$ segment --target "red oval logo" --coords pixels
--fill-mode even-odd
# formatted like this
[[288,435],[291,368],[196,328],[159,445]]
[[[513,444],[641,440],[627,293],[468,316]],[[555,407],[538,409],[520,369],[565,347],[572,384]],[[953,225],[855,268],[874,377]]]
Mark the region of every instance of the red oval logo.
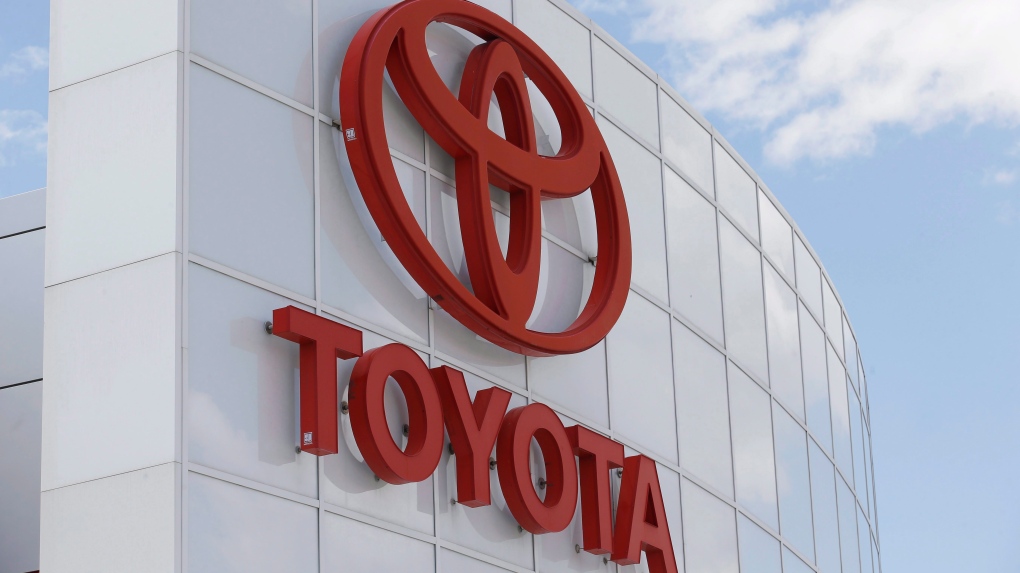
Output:
[[[386,241],[411,276],[445,310],[478,335],[512,352],[536,356],[577,353],[593,346],[606,336],[621,314],[628,294],[632,264],[629,224],[621,183],[605,142],[592,115],[562,71],[530,38],[498,15],[464,0],[409,0],[378,12],[363,25],[350,45],[342,66],[339,101],[348,158],[366,205]],[[382,82],[387,71],[398,95],[422,127],[455,161],[458,214],[471,289],[462,284],[433,248],[406,201],[393,166],[384,125]],[[596,218],[598,258],[591,294],[575,321],[561,333],[536,332],[526,326],[537,301],[541,252],[541,198],[567,198],[590,191]],[[484,40],[468,56],[457,97],[447,87],[432,64],[426,45],[426,27],[435,21],[460,28]],[[531,80],[552,107],[562,134],[562,143],[556,156],[539,156],[526,79]],[[505,258],[499,246],[490,200],[489,184],[510,194],[510,234]],[[492,96],[497,100],[506,138],[490,130],[486,121]]]

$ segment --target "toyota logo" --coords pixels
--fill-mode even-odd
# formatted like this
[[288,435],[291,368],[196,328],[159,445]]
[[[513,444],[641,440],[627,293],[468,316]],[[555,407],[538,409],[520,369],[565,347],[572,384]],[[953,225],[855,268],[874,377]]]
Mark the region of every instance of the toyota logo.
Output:
[[[409,0],[378,12],[361,27],[351,44],[342,65],[339,98],[344,141],[353,173],[369,212],[390,248],[416,282],[446,311],[478,335],[512,352],[538,356],[577,353],[593,346],[606,336],[623,311],[629,287],[632,261],[628,218],[621,184],[608,148],[591,114],[562,71],[538,45],[510,23],[490,11],[462,0]],[[406,200],[394,169],[384,128],[383,89],[385,71],[406,107],[430,136],[455,159],[456,201],[471,289],[462,284],[431,245]],[[542,237],[541,198],[569,198],[590,190],[596,218],[598,257],[591,293],[577,319],[561,333],[539,332],[526,327],[538,296]],[[484,42],[473,49],[466,62],[458,95],[454,96],[433,66],[426,45],[426,27],[434,22],[456,26],[479,37]],[[556,156],[539,156],[526,78],[532,81],[551,106],[562,133],[562,143]],[[510,194],[510,231],[506,257],[500,249],[490,202],[489,184]],[[492,96],[497,100],[506,138],[490,130],[486,121]]]

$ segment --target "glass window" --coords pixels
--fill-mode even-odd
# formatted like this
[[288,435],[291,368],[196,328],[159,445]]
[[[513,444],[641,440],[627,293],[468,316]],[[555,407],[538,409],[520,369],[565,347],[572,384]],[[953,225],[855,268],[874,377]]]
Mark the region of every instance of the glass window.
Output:
[[440,550],[440,571],[443,573],[506,573],[506,569],[501,568],[486,562],[478,560],[460,553],[444,548]]
[[[452,502],[456,497],[456,459],[450,453],[448,448],[444,448],[435,478],[437,482],[437,514],[436,525],[439,537],[475,551],[498,558],[529,570],[534,568],[533,535],[526,530],[520,530],[518,523],[511,514],[502,495],[497,471],[490,471],[491,504],[483,507],[471,508]],[[489,382],[465,372],[466,383],[473,400],[477,392],[493,385]],[[524,406],[527,402],[526,397],[513,393],[508,409]],[[435,367],[443,364],[434,360],[431,366]]]
[[717,186],[717,199],[720,204],[735,221],[757,241],[759,235],[756,184],[752,178],[720,144],[715,142],[715,155]]
[[775,440],[777,485],[779,503],[780,533],[803,555],[814,558],[810,488],[809,468],[806,433],[798,423],[777,404],[773,402],[773,419]]
[[683,479],[683,498],[682,498],[686,555],[686,573],[735,573],[739,572],[735,521],[735,513],[733,508],[688,480]]
[[298,419],[298,404],[295,382],[298,378],[299,345],[265,333],[264,323],[272,318],[272,310],[295,303],[275,294],[191,263],[189,275],[190,348],[188,358],[188,457],[193,462],[310,497],[316,497],[317,459],[314,455],[296,452]]
[[713,193],[712,152],[712,138],[709,132],[666,93],[660,91],[660,99],[663,130],[663,155],[675,165],[691,180],[712,197]]
[[799,236],[795,235],[794,247],[798,290],[810,309],[821,319],[822,315],[821,272],[818,265]]
[[285,2],[241,0],[203,0],[194,3],[190,11],[191,48],[193,52],[284,95],[295,99],[308,106],[312,106],[312,1],[306,0]]
[[842,318],[843,314],[838,301],[828,281],[823,280],[823,289],[824,321],[826,330],[838,355],[842,358],[843,352],[842,323]]
[[866,509],[872,522],[874,522],[874,493],[872,487],[872,482],[870,478],[872,464],[870,442],[867,425],[862,423],[863,431],[861,438],[862,440],[862,448],[864,456],[864,465],[863,472],[866,489]]
[[858,362],[857,357],[858,355],[856,342],[853,334],[850,328],[846,315],[844,313],[842,331],[843,329],[844,353],[847,370],[854,387],[860,389],[859,381]]
[[849,407],[847,394],[848,390],[847,380],[844,368],[839,362],[831,345],[827,344],[828,371],[830,404],[832,417],[833,455],[839,468],[845,477],[853,480],[852,449],[851,445]]
[[[615,118],[621,121],[654,148],[659,149],[659,136],[657,95],[658,88],[654,82],[613,48],[597,37],[594,41],[595,95],[596,102]],[[618,169],[621,159],[615,157]]]
[[856,494],[864,506],[868,504],[868,494],[866,484],[866,469],[864,457],[864,439],[860,408],[860,404],[852,389],[848,388],[849,402],[849,413],[850,431],[853,452],[854,480]]
[[301,573],[314,573],[318,571],[318,511],[312,507],[198,474],[190,473],[188,485],[188,551],[189,571],[196,573],[240,573],[278,571]]
[[675,373],[677,393],[677,411],[681,451],[681,463],[688,470],[731,499],[733,495],[733,482],[725,357],[697,335],[679,323],[674,322]]
[[837,477],[837,494],[839,514],[839,527],[842,569],[843,573],[858,573],[860,569],[860,560],[858,546],[858,533],[856,519],[857,515],[855,499],[850,489],[844,481]]
[[[632,293],[628,299],[623,314],[607,338],[609,376],[612,399],[610,403],[611,426],[615,431],[644,445],[665,458],[677,461],[677,437],[675,419],[675,404],[669,315],[642,297]],[[640,380],[641,384],[633,384],[634,380]]]
[[[338,454],[322,457],[319,485],[320,497],[323,501],[388,522],[430,534],[434,533],[435,517],[431,477],[420,482],[396,485],[379,480],[364,461],[353,436],[350,417],[338,413],[341,440]],[[403,446],[402,426],[408,422],[406,398],[392,379],[386,384],[384,396],[385,417],[394,442]],[[340,400],[347,400],[351,374],[357,361],[347,360],[338,363],[338,373]],[[363,346],[366,351],[386,345],[394,341],[367,331],[363,335]],[[478,380],[466,372],[466,377],[473,383]]]
[[782,573],[780,543],[767,532],[743,515],[738,515],[738,534],[740,567],[741,573]]
[[544,0],[518,0],[516,26],[529,35],[558,65],[580,94],[590,99],[592,95],[591,43],[589,30],[551,3]]
[[795,278],[794,271],[794,256],[791,226],[772,202],[763,192],[759,190],[759,202],[761,218],[761,224],[762,246],[766,254],[772,259],[784,275],[792,280]]
[[798,310],[796,294],[782,279],[772,266],[766,263],[764,267],[764,291],[766,301],[770,382],[774,395],[796,414],[801,420],[804,416],[804,410],[799,331],[797,314]]
[[811,481],[812,506],[814,521],[815,544],[817,553],[816,562],[821,573],[840,573],[840,544],[835,487],[835,472],[832,464],[822,451],[813,441],[809,439],[809,453]]
[[768,370],[760,253],[725,218],[720,218],[720,246],[722,265],[723,303],[726,344],[730,354],[752,371],[760,380],[768,380]]
[[864,515],[859,506],[857,507],[858,514],[858,538],[860,541],[860,555],[861,569],[862,573],[874,573],[871,553],[870,538],[868,523]]
[[609,121],[602,119],[598,123],[612,154],[624,191],[631,228],[633,263],[632,282],[665,302],[668,298],[664,219],[662,193],[661,164],[658,158],[644,148]]
[[[190,176],[189,221],[190,249],[194,253],[306,296],[314,297],[314,258],[313,119],[306,115],[197,65],[192,64],[190,110]],[[286,232],[266,232],[280,227],[286,221]]]
[[801,337],[801,349],[807,422],[808,427],[826,451],[831,451],[832,439],[828,391],[828,375],[826,361],[826,341],[822,330],[801,304],[799,317]]
[[783,549],[783,561],[784,573],[813,573],[813,570],[791,551],[785,547]]
[[609,427],[609,408],[605,340],[595,346],[580,353],[546,357],[528,357],[528,382],[535,395],[565,406],[605,427]]
[[[359,190],[348,188],[336,159],[336,146],[340,132],[320,123],[320,173],[322,189],[330,191],[321,194],[320,216],[321,276],[322,299],[325,304],[407,337],[428,343],[428,300],[425,293],[409,275],[382,237],[367,211]],[[425,173],[402,161],[394,160],[394,166],[410,205],[423,224],[425,213]]]
[[432,573],[435,569],[434,545],[345,517],[325,512],[322,521],[322,571],[386,571],[406,573]]
[[764,390],[732,364],[728,362],[728,373],[730,392],[730,414],[733,431],[733,456],[736,497],[737,502],[774,529],[779,529],[777,509],[775,464],[773,443],[770,398]]
[[714,206],[668,168],[665,172],[665,191],[667,214],[667,232],[669,243],[669,289],[671,305],[703,331],[719,342],[723,342],[723,334],[716,212]]

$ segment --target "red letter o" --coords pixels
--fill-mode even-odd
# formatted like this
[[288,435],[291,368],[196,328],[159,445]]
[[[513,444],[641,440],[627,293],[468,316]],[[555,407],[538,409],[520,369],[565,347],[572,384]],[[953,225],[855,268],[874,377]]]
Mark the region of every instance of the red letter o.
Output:
[[[355,439],[367,464],[379,478],[393,484],[401,484],[421,481],[429,477],[437,467],[441,456],[444,438],[442,407],[436,387],[427,366],[413,350],[401,344],[390,344],[367,352],[356,363],[351,376],[349,395],[351,423]],[[408,441],[404,451],[394,442],[387,423],[384,402],[384,391],[388,377],[394,377],[405,397],[408,411]]]
[[[535,534],[561,531],[568,526],[573,517],[577,501],[578,489],[576,468],[570,443],[563,425],[555,413],[547,405],[535,403],[509,411],[502,423],[496,446],[498,475],[504,497],[511,512],[522,527]],[[540,499],[532,482],[530,467],[530,446],[532,437],[537,440],[546,465],[546,491],[545,502]]]

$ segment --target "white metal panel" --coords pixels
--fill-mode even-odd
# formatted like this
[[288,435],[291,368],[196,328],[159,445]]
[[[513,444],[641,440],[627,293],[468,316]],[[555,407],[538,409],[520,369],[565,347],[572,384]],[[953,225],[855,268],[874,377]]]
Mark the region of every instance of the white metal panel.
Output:
[[177,460],[177,418],[178,373],[177,287],[180,275],[180,256],[169,254],[46,289],[45,330],[43,433],[42,491]]
[[[182,27],[183,0],[148,0],[141,2],[134,0],[53,0],[50,4],[50,70],[49,85],[52,90],[130,66],[182,48]],[[54,123],[51,109],[51,126]]]
[[49,573],[77,573],[92,571],[107,573],[171,572],[179,570],[177,539],[181,528],[177,501],[180,495],[179,464],[167,463],[157,466],[44,492],[41,507],[41,557],[40,570]]
[[169,252],[178,248],[178,211],[180,171],[178,130],[180,55],[173,53],[51,93],[49,112],[50,123],[48,159],[46,285],[53,285]]

